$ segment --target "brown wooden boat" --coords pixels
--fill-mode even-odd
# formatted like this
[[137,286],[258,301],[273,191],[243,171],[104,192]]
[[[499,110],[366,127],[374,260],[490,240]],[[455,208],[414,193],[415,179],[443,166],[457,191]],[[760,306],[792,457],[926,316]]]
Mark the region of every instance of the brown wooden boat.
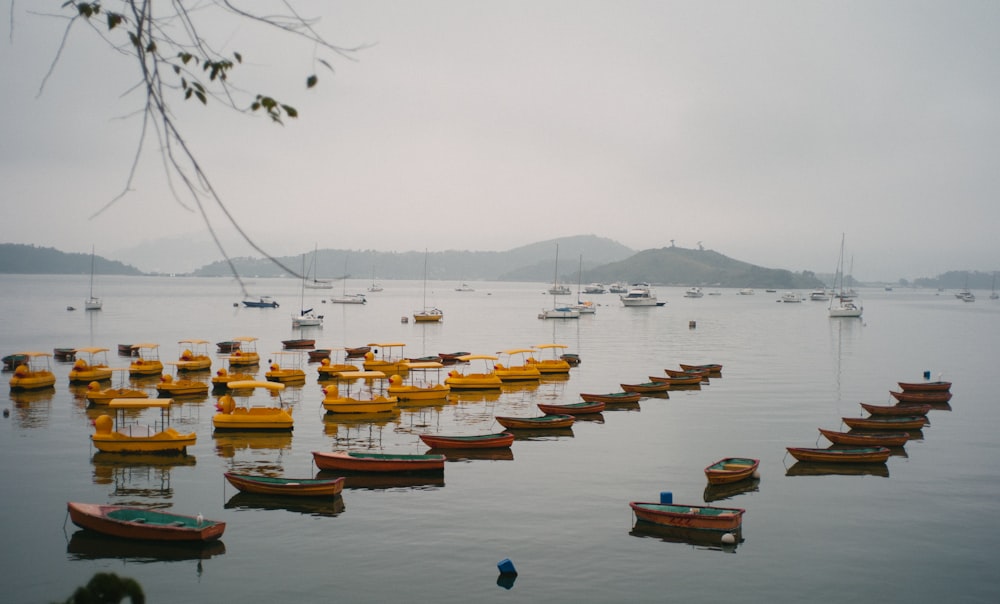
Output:
[[926,415],[932,408],[930,404],[917,405],[913,404],[895,405],[876,405],[865,403],[860,403],[861,407],[874,416],[921,416]]
[[904,446],[911,436],[908,432],[838,432],[819,428],[820,433],[831,442],[838,445],[869,446],[878,446],[889,447]]
[[726,484],[741,481],[752,477],[759,467],[759,460],[751,458],[724,458],[706,467],[704,471],[710,484]]
[[201,517],[184,516],[163,511],[145,508],[73,502],[68,502],[67,506],[70,518],[78,527],[113,536],[128,539],[156,541],[187,542],[209,541],[220,539],[227,525],[223,522],[208,520]]
[[889,391],[890,395],[900,402],[905,403],[938,403],[950,401],[952,394],[948,391],[901,391],[903,392]]
[[721,377],[722,365],[718,364],[709,364],[693,365],[680,363],[679,365],[682,370],[693,371],[707,371],[712,376]]
[[872,416],[867,418],[851,417],[843,417],[842,421],[848,426],[855,429],[870,430],[887,430],[891,431],[904,430],[915,430],[922,429],[927,423],[927,416]]
[[508,429],[543,429],[566,428],[571,427],[575,420],[574,416],[565,414],[560,414],[556,415],[546,415],[538,417],[522,417],[500,416],[495,417],[496,421]]
[[439,472],[444,470],[445,456],[441,455],[427,455],[387,454],[346,451],[324,452],[312,451],[316,466],[323,470],[370,472]]
[[614,393],[601,394],[585,393],[580,394],[581,399],[588,402],[619,403],[630,403],[637,402],[642,398],[641,393],[623,392],[618,392]]
[[452,364],[457,363],[461,361],[460,357],[472,354],[468,352],[461,352],[445,353],[438,353],[438,358],[442,364]]
[[644,394],[649,393],[666,393],[669,389],[670,383],[648,382],[644,383],[630,384],[620,384],[622,390],[629,392],[640,393]]
[[325,359],[330,359],[331,349],[316,349],[308,351],[308,358],[310,362],[320,362]]
[[706,380],[710,377],[708,370],[678,370],[666,368],[664,371],[670,377],[685,377],[698,376]]
[[509,432],[475,435],[457,435],[453,436],[424,434],[419,435],[424,443],[434,449],[482,449],[509,448],[514,441],[515,435]]
[[234,487],[243,492],[259,494],[305,497],[330,497],[338,495],[342,492],[345,478],[339,477],[331,479],[309,478],[289,478],[239,474],[225,471],[224,476]]
[[841,449],[827,449],[792,447],[785,447],[795,459],[805,462],[842,463],[885,463],[892,452],[887,447],[877,446],[875,447],[868,447]]
[[346,356],[350,358],[361,357],[365,356],[368,352],[372,351],[370,346],[362,346],[360,347],[346,347],[345,350]]
[[905,382],[898,382],[900,389],[905,392],[934,392],[949,391],[952,383],[947,381],[928,381],[915,383]]
[[314,347],[315,343],[315,339],[292,339],[288,340],[282,340],[283,348],[286,349],[310,349]]
[[650,381],[660,383],[666,383],[672,386],[699,386],[703,381],[703,377],[696,375],[692,375],[688,377],[652,376],[649,376]]
[[581,415],[601,413],[606,408],[606,403],[598,401],[594,402],[583,401],[583,402],[564,404],[553,404],[537,403],[537,407],[545,414],[554,415],[564,414],[573,415]]
[[745,510],[738,508],[719,508],[708,506],[682,505],[642,502],[630,502],[630,505],[638,520],[658,525],[714,531],[732,531],[740,528]]

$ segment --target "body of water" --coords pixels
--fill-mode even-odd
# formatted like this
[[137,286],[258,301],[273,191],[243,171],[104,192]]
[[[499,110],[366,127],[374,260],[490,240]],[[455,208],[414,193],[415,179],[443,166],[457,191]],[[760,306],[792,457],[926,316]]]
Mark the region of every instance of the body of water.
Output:
[[[995,602],[993,550],[1000,532],[994,513],[1000,500],[1000,445],[996,436],[1000,410],[993,382],[1000,331],[1000,303],[983,295],[973,304],[930,290],[863,291],[864,319],[829,319],[823,302],[775,303],[782,292],[742,296],[727,288],[698,299],[683,298],[683,288],[656,288],[666,307],[623,308],[615,295],[592,296],[599,310],[578,320],[538,320],[537,313],[553,304],[544,284],[470,283],[475,292],[455,292],[458,283],[429,282],[426,303],[445,310],[442,324],[415,324],[411,314],[423,304],[422,282],[388,282],[362,306],[322,303],[331,291],[307,290],[304,303],[326,317],[322,328],[293,332],[290,315],[299,309],[301,290],[293,280],[259,279],[248,284],[254,293],[274,295],[280,309],[238,309],[239,289],[227,279],[99,277],[96,288],[105,303],[102,312],[66,311],[86,298],[89,277],[2,275],[0,283],[2,353],[82,346],[107,346],[113,367],[128,365],[114,354],[119,343],[157,342],[164,361],[180,356],[179,339],[258,336],[262,359],[292,337],[314,337],[319,347],[358,346],[372,342],[404,342],[410,357],[465,350],[477,354],[554,342],[583,358],[568,379],[455,397],[444,405],[405,408],[391,419],[355,420],[324,415],[314,365],[304,386],[287,388],[296,423],[293,435],[213,435],[214,396],[174,404],[174,426],[197,433],[198,441],[183,460],[98,456],[89,441],[93,416],[80,389],[68,386],[69,363],[52,363],[59,381],[53,391],[8,395],[0,431],[4,599],[13,603],[63,600],[98,571],[109,571],[138,580],[152,602],[176,601],[523,602],[779,602],[826,601]],[[263,470],[296,477],[315,475],[310,451],[344,448],[423,454],[420,432],[499,432],[494,415],[538,415],[536,402],[577,403],[580,392],[616,392],[621,382],[640,382],[680,363],[721,363],[724,374],[698,390],[678,391],[594,418],[557,433],[518,437],[506,456],[449,462],[442,478],[351,482],[335,505],[241,498],[222,478],[226,469]],[[951,407],[930,411],[931,424],[875,473],[814,473],[786,455],[785,446],[828,446],[816,428],[844,429],[840,417],[863,415],[858,402],[889,404],[897,381],[920,381],[925,371],[953,382]],[[164,505],[173,511],[227,521],[223,544],[198,550],[151,547],[92,538],[67,521],[66,501]],[[676,502],[746,508],[741,542],[731,548],[673,540],[636,530],[628,501],[655,501],[667,490]],[[730,496],[707,490],[703,467],[728,455],[761,459],[761,479],[753,488]],[[497,584],[497,562],[510,558],[520,573],[512,585]],[[351,279],[346,291],[363,292],[368,282]]]

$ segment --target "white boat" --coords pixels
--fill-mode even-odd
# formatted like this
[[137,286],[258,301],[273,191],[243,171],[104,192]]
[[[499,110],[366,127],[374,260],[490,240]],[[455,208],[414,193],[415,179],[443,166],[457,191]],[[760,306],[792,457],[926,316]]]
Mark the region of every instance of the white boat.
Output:
[[428,253],[425,248],[425,256],[423,282],[423,308],[419,311],[414,311],[413,315],[414,321],[423,323],[440,322],[443,318],[443,311],[435,307],[428,308],[426,304],[427,278],[427,271]]
[[810,294],[810,301],[825,301],[830,300],[831,294],[824,289],[814,289]]
[[338,304],[365,304],[367,300],[363,293],[348,294],[345,292],[338,296],[330,297],[331,302]]
[[802,300],[801,296],[793,292],[787,292],[781,296],[780,301],[783,303],[800,303]]
[[607,292],[607,290],[603,284],[599,283],[593,283],[584,287],[583,292],[589,294],[603,294]]
[[548,291],[553,297],[553,307],[550,309],[546,309],[539,313],[538,318],[543,319],[577,319],[581,316],[579,311],[569,306],[559,306],[555,298],[559,295],[566,295],[570,293],[569,288],[563,285],[557,283],[558,277],[558,255],[559,247],[556,243],[555,265],[553,285]]
[[455,288],[455,291],[460,292],[471,292],[475,291],[474,288],[470,287],[468,284],[463,282],[461,285]]
[[964,302],[975,302],[976,299],[974,294],[968,289],[964,289],[955,296]]
[[629,288],[626,294],[619,296],[622,303],[627,307],[654,306],[662,306],[666,302],[658,302],[656,294],[652,292],[648,283],[636,283]]
[[582,293],[583,289],[582,284],[582,253],[580,259],[578,277],[577,302],[576,304],[570,305],[570,309],[575,310],[581,314],[596,314],[597,306],[591,301],[582,299]]
[[332,280],[320,279],[317,278],[318,270],[318,244],[314,250],[314,254],[309,273],[313,274],[311,279],[307,278],[304,284],[304,288],[315,289],[332,289],[333,285]]
[[751,288],[744,288],[739,291],[739,295],[755,295],[755,291]]
[[690,298],[700,298],[704,296],[702,289],[699,287],[689,287],[685,292],[685,297]]
[[608,287],[608,291],[613,294],[628,294],[629,288],[625,284],[619,282],[612,284]]
[[92,245],[91,271],[90,280],[90,289],[89,296],[85,301],[85,310],[101,310],[103,305],[101,298],[95,297],[93,293],[93,286],[95,267],[95,258],[94,249]]
[[382,292],[383,288],[380,284],[376,282],[375,275],[375,271],[373,267],[372,276],[372,283],[370,287],[369,286],[367,291],[376,293],[378,292]]
[[296,328],[316,326],[321,326],[323,322],[323,316],[315,314],[312,309],[304,309],[304,289],[306,288],[305,263],[305,255],[303,254],[302,262],[303,270],[302,283],[300,297],[300,312],[296,315],[292,315],[292,327]]
[[861,318],[863,311],[863,307],[860,302],[855,300],[851,292],[845,291],[844,286],[843,260],[844,256],[844,238],[842,234],[842,239],[840,253],[840,257],[835,275],[834,287],[836,289],[839,279],[839,293],[831,297],[829,309],[829,316],[832,318]]

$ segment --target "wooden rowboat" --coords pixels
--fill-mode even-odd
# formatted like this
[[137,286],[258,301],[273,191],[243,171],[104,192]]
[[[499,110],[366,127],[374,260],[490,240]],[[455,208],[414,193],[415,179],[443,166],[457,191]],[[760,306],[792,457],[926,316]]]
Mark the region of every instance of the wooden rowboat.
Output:
[[668,368],[663,370],[670,377],[686,377],[697,376],[707,380],[710,376],[710,372],[706,370],[677,370]]
[[900,405],[874,405],[866,403],[860,403],[861,407],[874,416],[924,416],[931,410],[932,406],[928,404],[920,405],[912,405],[908,404]]
[[185,516],[152,509],[122,506],[68,502],[67,507],[72,522],[81,528],[117,537],[129,539],[159,541],[183,541],[196,542],[216,540],[222,536],[226,526],[224,522],[209,520],[199,517]]
[[330,497],[342,493],[345,477],[339,477],[332,479],[290,478],[240,474],[227,472],[223,474],[231,484],[242,492],[259,494],[310,497]]
[[283,348],[295,350],[302,349],[313,349],[315,344],[315,339],[290,339],[288,340],[282,340]]
[[708,364],[694,365],[678,363],[682,370],[708,371],[710,375],[721,376],[722,365],[718,364]]
[[581,393],[580,398],[587,402],[619,403],[628,403],[637,402],[642,398],[641,393],[623,392],[618,392],[614,393],[601,394]]
[[925,382],[912,383],[906,382],[897,382],[902,391],[907,392],[936,392],[949,391],[952,383],[947,381],[929,381]]
[[741,481],[752,477],[759,467],[759,460],[751,458],[724,458],[705,468],[705,474],[710,484],[726,484]]
[[539,417],[522,417],[496,416],[497,422],[509,429],[545,429],[564,428],[571,427],[575,420],[574,416],[562,414],[552,415],[547,414]]
[[670,383],[646,382],[645,383],[631,384],[619,384],[624,391],[644,394],[653,393],[666,393],[670,387]]
[[685,528],[729,532],[740,528],[745,510],[738,508],[722,508],[707,506],[682,505],[641,502],[629,502],[630,506],[638,520],[658,525]]
[[819,428],[820,433],[831,442],[838,445],[848,445],[869,447],[874,446],[890,447],[899,446],[903,446],[910,439],[910,434],[906,432],[838,432]]
[[871,416],[866,418],[850,417],[843,417],[842,421],[851,428],[865,430],[888,430],[893,431],[904,430],[918,430],[923,428],[927,422],[926,416]]
[[922,404],[947,402],[951,400],[952,394],[948,391],[932,391],[928,392],[916,391],[905,391],[901,392],[891,391],[888,393],[898,401],[904,403],[918,403]]
[[703,381],[702,377],[698,375],[694,375],[683,377],[657,376],[649,376],[650,381],[658,383],[666,383],[672,386],[700,386]]
[[429,447],[437,449],[480,449],[509,448],[515,437],[513,433],[506,432],[488,434],[464,436],[460,435],[453,436],[421,434],[420,438]]
[[371,346],[363,346],[359,347],[347,347],[344,349],[347,357],[362,357],[366,355],[371,350]]
[[544,413],[548,415],[558,415],[563,414],[576,415],[580,415],[601,413],[606,407],[606,403],[602,402],[591,402],[586,401],[582,402],[565,404],[553,404],[537,403],[537,407]]
[[872,447],[841,449],[831,449],[787,447],[788,452],[797,460],[805,462],[848,463],[882,463],[887,460],[891,452],[887,447],[878,446]]
[[321,349],[317,349],[311,350],[307,352],[309,361],[312,362],[320,362],[325,359],[330,359],[331,349],[325,348]]
[[440,472],[444,470],[445,456],[434,454],[427,455],[387,454],[346,451],[324,452],[312,451],[316,466],[322,470],[369,472]]

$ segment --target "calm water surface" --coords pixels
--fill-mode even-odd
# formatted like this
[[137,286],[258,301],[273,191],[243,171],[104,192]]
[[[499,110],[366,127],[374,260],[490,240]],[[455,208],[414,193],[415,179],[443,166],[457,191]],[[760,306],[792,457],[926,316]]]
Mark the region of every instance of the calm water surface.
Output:
[[[100,570],[138,579],[151,601],[419,601],[423,602],[830,601],[995,602],[994,547],[999,536],[1000,469],[996,430],[1000,413],[994,382],[1000,337],[1000,304],[981,295],[976,303],[962,303],[945,291],[864,291],[864,320],[830,320],[823,303],[776,304],[778,293],[739,297],[733,289],[699,299],[685,299],[681,288],[658,288],[663,308],[623,308],[613,295],[593,296],[599,312],[576,321],[538,321],[537,312],[552,304],[542,284],[472,283],[475,292],[454,292],[455,283],[431,283],[426,300],[446,311],[442,325],[403,324],[400,319],[422,306],[421,282],[388,282],[364,307],[323,303],[332,292],[307,291],[306,303],[325,315],[325,327],[305,332],[322,347],[357,346],[375,341],[403,341],[411,357],[462,350],[480,354],[549,342],[565,343],[584,360],[568,380],[459,396],[445,405],[405,408],[397,417],[377,422],[325,418],[314,368],[304,386],[288,389],[297,422],[293,436],[212,436],[213,397],[175,404],[174,424],[198,433],[198,442],[184,461],[110,459],[96,454],[89,443],[91,413],[81,394],[68,386],[69,363],[52,363],[59,381],[47,394],[8,395],[0,428],[4,601],[44,602],[64,599]],[[93,345],[112,348],[112,366],[127,363],[113,355],[118,343],[158,342],[163,360],[177,359],[180,339],[227,340],[244,334],[259,337],[262,357],[298,334],[289,325],[302,293],[294,280],[258,279],[249,288],[280,300],[280,309],[234,309],[240,293],[229,279],[99,278],[103,312],[66,311],[67,304],[82,307],[87,277],[2,276],[0,283],[2,353]],[[505,458],[449,462],[443,479],[351,484],[336,505],[290,505],[240,497],[221,477],[226,469],[267,470],[295,477],[315,474],[310,451],[346,448],[423,453],[419,432],[498,432],[494,414],[537,415],[536,402],[578,402],[580,392],[616,392],[621,382],[640,382],[680,363],[722,363],[725,375],[696,391],[672,392],[668,399],[645,399],[634,409],[612,410],[561,433],[518,439]],[[931,411],[931,424],[878,472],[866,475],[802,475],[785,446],[828,446],[816,428],[841,428],[840,417],[862,415],[858,401],[887,404],[897,381],[919,381],[925,370],[953,381],[951,409]],[[636,534],[628,500],[656,501],[665,490],[679,503],[699,504],[716,495],[707,490],[703,467],[726,455],[760,457],[762,478],[756,488],[712,503],[746,509],[742,543],[726,549]],[[64,504],[68,501],[156,504],[228,522],[222,545],[199,552],[166,550],[90,539],[67,521]],[[510,590],[497,584],[497,563],[511,558],[520,573]],[[347,291],[363,291],[367,282],[351,280]]]

